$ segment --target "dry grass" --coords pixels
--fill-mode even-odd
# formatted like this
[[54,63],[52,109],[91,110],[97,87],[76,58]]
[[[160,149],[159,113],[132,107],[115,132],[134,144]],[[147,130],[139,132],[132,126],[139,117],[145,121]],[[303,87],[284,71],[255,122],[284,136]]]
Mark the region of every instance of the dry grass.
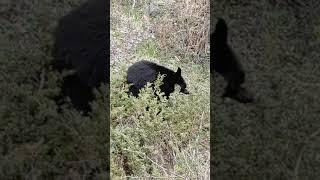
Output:
[[[194,57],[201,55],[208,55],[209,53],[208,33],[209,33],[209,0],[182,0],[172,1],[168,0],[164,7],[163,13],[158,17],[150,19],[153,24],[155,36],[161,49],[165,49],[181,56],[184,57],[190,54]],[[200,61],[200,58],[195,59]]]

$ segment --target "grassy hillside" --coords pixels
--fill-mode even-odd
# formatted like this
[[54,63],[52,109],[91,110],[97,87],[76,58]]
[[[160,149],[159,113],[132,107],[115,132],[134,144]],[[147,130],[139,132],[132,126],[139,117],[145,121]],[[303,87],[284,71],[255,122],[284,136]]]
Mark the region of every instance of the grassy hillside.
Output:
[[[112,1],[111,26],[111,106],[111,176],[116,179],[125,177],[148,178],[197,178],[208,179],[209,175],[209,69],[208,33],[209,25],[208,12],[209,8],[206,1],[199,1],[200,5],[194,2],[174,1],[145,2],[141,1]],[[162,98],[159,102],[154,96],[151,88],[145,88],[138,99],[127,94],[128,86],[125,82],[127,68],[134,63],[142,59],[146,59],[157,63],[176,71],[179,66],[182,70],[182,75],[186,81],[190,95],[179,94],[177,89],[171,96],[169,100]],[[196,12],[192,16],[185,16],[185,11]],[[148,105],[149,111],[145,110]]]

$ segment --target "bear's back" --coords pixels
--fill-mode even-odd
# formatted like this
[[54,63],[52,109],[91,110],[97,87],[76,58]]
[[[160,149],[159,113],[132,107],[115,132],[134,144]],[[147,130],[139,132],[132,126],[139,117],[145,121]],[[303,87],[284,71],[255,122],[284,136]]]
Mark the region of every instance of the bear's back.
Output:
[[136,63],[129,67],[127,74],[127,80],[129,84],[131,83],[135,86],[140,89],[141,88],[147,84],[147,82],[151,82],[155,81],[159,73],[161,74],[165,74],[166,75],[164,82],[166,81],[165,79],[168,78],[172,77],[174,75],[174,71],[149,61],[143,60]]

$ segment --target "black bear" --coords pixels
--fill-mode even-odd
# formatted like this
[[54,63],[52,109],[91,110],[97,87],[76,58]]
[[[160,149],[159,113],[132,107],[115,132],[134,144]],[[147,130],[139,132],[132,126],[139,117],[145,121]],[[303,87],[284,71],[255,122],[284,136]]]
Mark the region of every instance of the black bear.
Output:
[[149,81],[150,83],[154,82],[159,74],[164,75],[163,84],[159,87],[162,93],[163,91],[165,95],[168,98],[172,92],[173,92],[175,88],[175,84],[178,84],[181,88],[180,92],[184,93],[185,94],[189,94],[185,81],[181,75],[181,70],[182,69],[178,68],[177,72],[175,72],[165,67],[159,65],[149,61],[143,60],[133,64],[133,65],[128,68],[127,75],[127,82],[128,84],[132,84],[130,87],[129,91],[133,95],[137,97],[141,88],[143,88]]
[[245,81],[245,74],[242,68],[230,46],[229,46],[227,42],[228,32],[228,28],[226,23],[223,19],[219,18],[214,32],[210,35],[211,49],[211,57],[212,62],[210,66],[211,72],[214,70],[224,77],[228,84],[222,97],[227,97],[232,98],[242,103],[248,103],[254,100],[246,94],[246,90],[241,86]]
[[74,73],[64,78],[61,91],[63,96],[69,96],[73,105],[79,110],[85,112],[89,112],[91,109],[89,104],[94,98],[93,89],[101,85],[101,83],[109,83],[109,27],[109,15],[107,14],[109,5],[109,1],[103,0],[90,0],[88,1],[65,16],[61,18],[54,33],[54,38],[53,56],[54,58],[53,67],[61,72],[64,70],[73,70]]

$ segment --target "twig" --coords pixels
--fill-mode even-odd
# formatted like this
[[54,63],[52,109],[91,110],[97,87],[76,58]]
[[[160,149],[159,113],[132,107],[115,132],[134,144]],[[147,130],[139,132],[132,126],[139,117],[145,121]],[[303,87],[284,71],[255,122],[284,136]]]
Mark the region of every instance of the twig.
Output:
[[304,151],[307,146],[306,146],[307,144],[312,138],[317,136],[320,132],[320,128],[318,129],[308,137],[306,139],[304,142],[303,146],[300,151],[299,154],[296,164],[294,171],[294,179],[298,180],[298,173],[302,157]]
[[38,91],[40,91],[44,86],[44,82],[45,78],[44,75],[45,77],[45,72],[44,68],[43,68],[40,75],[40,82]]

